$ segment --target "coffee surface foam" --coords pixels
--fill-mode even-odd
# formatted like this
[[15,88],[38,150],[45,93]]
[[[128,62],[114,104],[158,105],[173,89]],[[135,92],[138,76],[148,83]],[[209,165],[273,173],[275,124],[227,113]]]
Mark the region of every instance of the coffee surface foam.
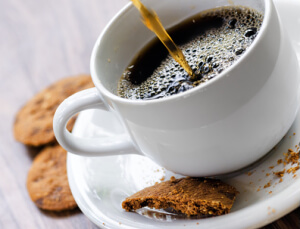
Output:
[[[262,14],[253,9],[242,7],[223,7],[203,12],[185,21],[171,30],[170,35],[179,46],[183,52],[189,65],[198,76],[197,80],[192,81],[189,76],[179,64],[167,53],[164,57],[165,48],[162,46],[157,48],[154,42],[142,51],[140,56],[137,56],[125,71],[119,82],[118,89],[118,96],[130,99],[151,99],[160,98],[183,92],[204,83],[213,78],[217,77],[222,71],[230,66],[244,54],[257,35],[261,26],[263,19]],[[157,52],[154,57],[151,53]]]

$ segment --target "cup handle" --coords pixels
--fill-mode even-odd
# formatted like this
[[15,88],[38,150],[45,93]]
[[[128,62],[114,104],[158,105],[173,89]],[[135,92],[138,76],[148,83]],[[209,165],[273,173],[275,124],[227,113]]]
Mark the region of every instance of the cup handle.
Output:
[[96,88],[90,88],[92,89],[87,89],[74,94],[62,102],[57,109],[53,121],[53,125],[54,133],[59,144],[68,151],[79,155],[90,156],[102,156],[113,155],[128,154],[137,153],[137,152],[129,135],[127,134],[122,134],[109,137],[106,142],[100,141],[96,138],[84,138],[75,136],[69,132],[66,128],[67,123],[70,118],[77,113],[84,110],[89,109],[99,109],[108,110],[103,101],[102,97],[99,93]]

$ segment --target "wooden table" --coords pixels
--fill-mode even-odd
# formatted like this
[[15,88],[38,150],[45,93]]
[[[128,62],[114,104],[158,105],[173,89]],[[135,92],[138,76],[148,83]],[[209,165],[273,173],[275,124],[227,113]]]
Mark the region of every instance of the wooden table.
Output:
[[[114,14],[126,4],[129,0],[53,0],[49,1],[33,0],[0,0],[0,75],[1,79],[0,88],[0,120],[1,125],[0,132],[0,228],[10,229],[19,228],[31,229],[58,228],[98,228],[78,210],[61,213],[52,213],[41,211],[30,201],[25,185],[27,172],[30,167],[35,154],[23,145],[14,140],[12,129],[15,114],[25,102],[42,89],[61,78],[81,73],[89,73],[89,63],[91,51],[96,39],[101,31]],[[263,228],[289,229],[300,228],[300,207],[286,216]]]

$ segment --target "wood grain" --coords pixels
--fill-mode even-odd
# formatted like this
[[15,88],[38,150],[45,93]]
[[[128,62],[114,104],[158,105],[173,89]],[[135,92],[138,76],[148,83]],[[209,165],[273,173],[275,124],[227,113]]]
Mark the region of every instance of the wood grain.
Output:
[[[63,77],[83,73],[89,73],[89,63],[91,51],[97,37],[112,16],[128,2],[127,0],[53,0],[49,1],[33,0],[0,0],[0,75],[1,79],[0,88],[0,188],[0,228],[11,229],[23,228],[27,229],[64,228],[98,228],[82,214],[79,209],[70,212],[56,213],[41,211],[31,202],[25,187],[27,172],[36,153],[35,149],[28,148],[14,140],[12,130],[15,114],[29,98],[45,87]],[[267,229],[287,229],[300,228],[300,207],[291,213],[277,221],[263,228]]]

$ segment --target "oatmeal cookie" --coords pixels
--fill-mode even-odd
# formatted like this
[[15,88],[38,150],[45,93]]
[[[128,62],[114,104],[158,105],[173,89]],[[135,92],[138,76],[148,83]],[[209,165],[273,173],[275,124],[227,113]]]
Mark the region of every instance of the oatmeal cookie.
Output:
[[66,165],[66,159],[67,153],[61,146],[57,145],[52,145],[54,146],[49,146],[40,152],[34,160],[32,165],[28,173],[27,180],[27,187],[30,197],[35,204],[40,208],[44,210],[61,211],[75,208],[77,205],[72,195],[69,185],[67,176]]
[[[53,117],[56,110],[60,103],[65,99],[71,95],[79,91],[89,88],[93,87],[93,83],[89,75],[78,75],[80,76],[66,78],[59,81],[50,86],[39,93],[29,100],[25,106],[17,113],[14,125],[14,133],[15,139],[27,145],[38,146],[46,144],[55,142],[55,138],[53,130]],[[69,122],[67,126],[68,130],[71,130],[75,121],[75,118],[72,118]]]

